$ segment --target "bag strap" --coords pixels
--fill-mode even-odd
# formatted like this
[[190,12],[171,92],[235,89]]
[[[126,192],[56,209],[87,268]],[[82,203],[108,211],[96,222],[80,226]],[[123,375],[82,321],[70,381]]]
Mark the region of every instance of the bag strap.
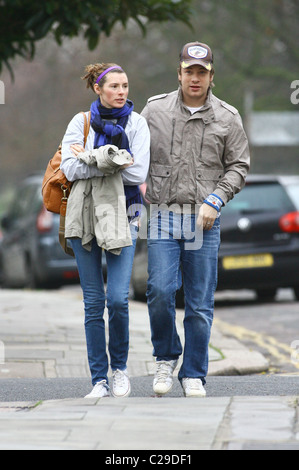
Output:
[[88,114],[88,120],[84,111],[80,113],[83,114],[84,118],[84,148],[85,148],[89,132],[90,128],[91,114],[90,110]]
[[73,257],[75,257],[74,253],[72,248],[68,245],[67,240],[65,237],[65,221],[67,205],[67,199],[63,200],[60,207],[60,213],[59,234],[59,242],[61,246],[65,253]]
[[[65,237],[65,221],[67,205],[67,199],[66,192],[64,192],[61,202],[60,211],[59,237],[59,242],[65,253],[73,257],[75,257],[74,253],[71,247],[69,246]],[[87,118],[85,113],[81,112],[84,117],[84,148],[85,148],[90,128],[91,113],[90,110]]]

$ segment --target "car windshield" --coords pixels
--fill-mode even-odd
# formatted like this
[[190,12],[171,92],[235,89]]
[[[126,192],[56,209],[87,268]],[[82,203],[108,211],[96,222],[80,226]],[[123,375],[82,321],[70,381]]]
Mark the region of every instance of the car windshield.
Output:
[[294,210],[294,207],[284,188],[278,183],[247,183],[244,189],[231,201],[222,209],[227,213],[242,213],[240,214],[285,210],[286,212]]

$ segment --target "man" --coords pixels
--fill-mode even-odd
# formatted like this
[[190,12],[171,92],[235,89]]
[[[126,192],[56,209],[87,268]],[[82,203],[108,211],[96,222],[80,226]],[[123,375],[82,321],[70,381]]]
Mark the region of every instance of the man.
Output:
[[[185,299],[185,315],[184,320],[185,342],[183,360],[178,376],[186,396],[204,397],[206,393],[204,388],[208,367],[208,350],[214,310],[214,295],[217,283],[218,254],[220,242],[220,208],[235,196],[244,186],[250,160],[247,140],[238,111],[233,107],[215,97],[212,92],[214,74],[212,50],[206,44],[195,42],[185,45],[181,51],[178,75],[180,85],[178,91],[150,98],[142,113],[148,123],[151,134],[151,159],[146,198],[156,210],[152,211],[149,228],[148,249],[148,288],[147,295],[152,337],[157,366],[153,387],[156,394],[163,395],[171,390],[173,383],[173,372],[183,351],[180,339],[177,333],[175,321],[175,299],[182,271]],[[186,217],[189,217],[187,225],[192,231],[186,229]],[[197,236],[200,226],[202,239]]]

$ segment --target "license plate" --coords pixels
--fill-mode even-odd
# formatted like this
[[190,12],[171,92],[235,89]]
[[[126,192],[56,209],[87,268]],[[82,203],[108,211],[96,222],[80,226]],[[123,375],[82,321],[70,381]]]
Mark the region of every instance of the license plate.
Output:
[[224,270],[239,269],[246,269],[257,268],[270,267],[274,265],[274,257],[270,254],[256,254],[258,255],[235,256],[224,257],[222,262]]

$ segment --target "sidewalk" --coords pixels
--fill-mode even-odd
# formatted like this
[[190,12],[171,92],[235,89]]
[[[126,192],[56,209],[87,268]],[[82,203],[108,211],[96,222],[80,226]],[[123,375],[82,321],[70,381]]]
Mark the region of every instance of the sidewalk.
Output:
[[[148,396],[119,399],[86,400],[80,397],[38,402],[0,402],[0,449],[62,449],[79,450],[83,449],[126,450],[178,450],[271,449],[299,449],[299,425],[297,419],[298,409],[297,396],[232,396],[208,397],[204,399],[189,399],[174,397],[155,398],[149,392]],[[56,292],[0,291],[0,339],[6,359],[0,365],[0,388],[2,379],[22,379],[89,378],[83,324],[83,312],[82,295],[78,288]],[[209,376],[232,376],[259,373],[268,370],[268,363],[261,354],[249,350],[237,341],[224,335],[215,322],[211,339]],[[152,375],[154,371],[146,305],[131,301],[130,317],[131,345],[128,368],[134,383],[139,378]],[[178,311],[178,328],[183,339],[182,321],[184,312]]]
[[[5,364],[0,366],[0,378],[22,378],[29,377],[33,378],[78,377],[90,377],[87,359],[84,329],[83,304],[80,287],[58,291],[40,291],[34,292],[28,291],[0,290],[0,340],[4,346]],[[210,347],[210,358],[209,375],[241,375],[265,372],[268,368],[268,362],[259,352],[249,350],[239,342],[223,335],[215,322],[212,332]],[[145,376],[154,374],[155,364],[152,354],[152,346],[150,338],[150,330],[147,306],[143,303],[130,301],[130,348],[128,370],[131,377]],[[183,310],[177,310],[177,327],[183,344]]]

